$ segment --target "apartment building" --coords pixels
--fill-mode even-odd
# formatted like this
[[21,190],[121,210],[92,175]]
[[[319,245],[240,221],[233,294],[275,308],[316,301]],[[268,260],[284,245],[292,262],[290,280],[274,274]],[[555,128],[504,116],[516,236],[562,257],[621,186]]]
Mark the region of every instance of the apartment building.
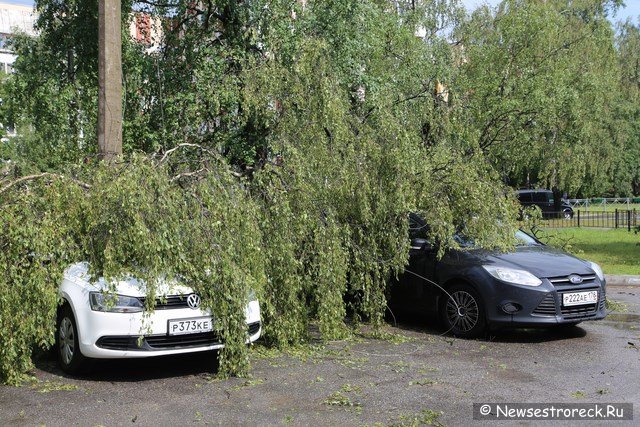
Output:
[[32,35],[36,34],[34,27],[37,16],[32,7],[5,3],[0,3],[0,72],[8,73],[12,71],[12,66],[17,56],[11,52],[7,45],[7,41],[12,35],[18,32],[23,32]]

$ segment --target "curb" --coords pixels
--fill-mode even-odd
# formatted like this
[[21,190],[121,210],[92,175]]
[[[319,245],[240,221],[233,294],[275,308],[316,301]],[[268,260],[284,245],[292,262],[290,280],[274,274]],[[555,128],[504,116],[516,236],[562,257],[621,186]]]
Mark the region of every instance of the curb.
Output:
[[607,286],[635,286],[640,287],[640,276],[630,275],[605,275]]

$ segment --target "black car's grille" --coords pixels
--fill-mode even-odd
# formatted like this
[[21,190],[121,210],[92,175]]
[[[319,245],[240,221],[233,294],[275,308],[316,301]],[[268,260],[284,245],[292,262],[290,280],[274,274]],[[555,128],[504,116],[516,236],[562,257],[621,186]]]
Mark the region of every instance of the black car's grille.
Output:
[[[565,319],[575,319],[593,317],[595,316],[599,308],[604,305],[604,292],[599,288],[591,288],[589,289],[580,289],[580,291],[598,291],[599,295],[599,299],[597,303],[594,303],[576,306],[562,307],[561,312]],[[562,293],[561,296],[562,299]]]
[[[580,289],[577,291],[588,291],[597,290],[599,293],[599,299],[598,303],[565,307],[561,305],[561,309],[560,312],[565,319],[586,318],[595,316],[598,310],[604,309],[606,299],[604,290],[597,288],[592,288],[588,289]],[[555,299],[553,294],[549,292],[532,312],[532,315],[543,316],[553,316],[557,315]],[[562,301],[563,292],[559,294]]]
[[[95,345],[105,349],[125,351],[154,351],[184,348],[206,347],[211,345],[222,344],[222,340],[219,332],[208,332],[204,333],[178,335],[170,336],[166,334],[145,336],[140,341],[138,336],[105,336],[100,338]],[[260,329],[260,322],[256,322],[247,325],[249,335],[255,335]]]
[[556,309],[555,300],[553,294],[549,293],[543,299],[533,311],[532,314],[542,316],[556,316]]
[[565,319],[568,318],[579,318],[590,317],[596,314],[596,304],[591,304],[587,305],[573,307],[563,307],[561,311]]
[[553,277],[547,278],[554,286],[563,285],[584,285],[596,283],[595,282],[596,275],[590,274],[588,275],[574,275],[582,277],[582,282],[579,284],[573,284],[570,279],[570,276],[563,276]]
[[[155,309],[157,310],[188,308],[187,299],[188,295],[171,295],[164,298],[156,298],[156,304]],[[147,299],[144,297],[139,298],[143,305]]]

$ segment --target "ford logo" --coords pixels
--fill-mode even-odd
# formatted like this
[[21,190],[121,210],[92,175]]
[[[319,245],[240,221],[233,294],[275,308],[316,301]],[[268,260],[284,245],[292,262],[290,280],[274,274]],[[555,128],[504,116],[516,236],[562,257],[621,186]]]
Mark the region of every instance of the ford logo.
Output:
[[196,294],[190,294],[187,298],[187,303],[189,307],[193,309],[197,309],[200,305],[201,301],[201,298]]
[[574,274],[573,274],[568,277],[569,281],[573,284],[580,284],[583,282],[583,278],[581,276]]

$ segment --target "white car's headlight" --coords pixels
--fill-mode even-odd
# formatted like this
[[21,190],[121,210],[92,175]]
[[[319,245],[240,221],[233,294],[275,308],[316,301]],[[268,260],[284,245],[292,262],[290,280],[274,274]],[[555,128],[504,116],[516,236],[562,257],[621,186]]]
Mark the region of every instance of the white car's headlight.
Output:
[[111,295],[98,292],[90,292],[89,298],[91,309],[95,311],[123,313],[135,313],[143,311],[143,304],[138,298],[121,295]]
[[600,281],[604,281],[604,275],[602,270],[600,266],[594,262],[588,261],[587,262],[592,270],[593,270],[600,280]]
[[529,272],[528,271],[496,266],[490,265],[483,265],[482,267],[490,274],[494,277],[502,281],[514,284],[529,286],[539,286],[542,282],[541,280]]

